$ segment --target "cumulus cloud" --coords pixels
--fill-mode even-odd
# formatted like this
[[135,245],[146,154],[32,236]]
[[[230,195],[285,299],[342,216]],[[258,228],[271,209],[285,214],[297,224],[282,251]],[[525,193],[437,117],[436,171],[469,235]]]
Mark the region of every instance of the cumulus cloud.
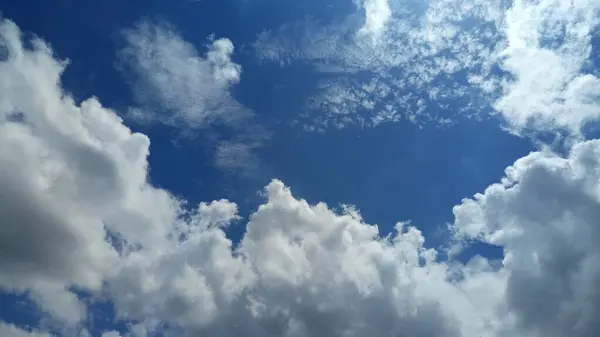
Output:
[[0,212],[2,216],[0,265],[0,286],[6,290],[29,291],[41,307],[70,324],[75,324],[85,316],[85,308],[67,287],[73,284],[95,291],[100,290],[105,273],[118,262],[118,253],[106,239],[109,232],[114,231],[131,244],[148,244],[165,235],[168,225],[175,214],[174,200],[165,192],[154,189],[146,184],[149,139],[145,135],[132,133],[115,113],[101,106],[96,99],[89,99],[78,105],[60,86],[60,77],[66,63],[55,59],[50,49],[40,39],[32,39],[32,49],[25,49],[22,44],[20,31],[14,23],[5,19],[0,26],[1,41],[8,57],[0,63],[0,139]]
[[101,337],[121,337],[120,333],[116,331],[109,331],[111,332],[107,332],[103,333]]
[[468,336],[486,333],[486,321],[492,310],[476,310],[468,297],[462,294],[463,289],[473,288],[470,296],[478,295],[480,300],[488,299],[493,304],[502,288],[494,288],[498,281],[483,285],[486,267],[473,265],[472,270],[481,270],[477,276],[459,284],[446,281],[450,271],[448,265],[435,262],[435,251],[424,248],[424,238],[416,228],[398,223],[396,235],[380,237],[376,226],[367,225],[355,210],[349,208],[337,215],[324,204],[310,205],[306,201],[296,199],[281,181],[274,181],[265,188],[267,200],[249,219],[246,233],[238,248],[234,249],[220,228],[235,217],[235,206],[225,200],[200,207],[213,213],[218,208],[217,217],[186,229],[185,240],[160,253],[150,250],[142,250],[127,257],[115,277],[108,282],[120,315],[132,318],[156,317],[184,326],[190,335],[257,336],[361,336],[368,333],[382,335],[403,333],[412,336]]
[[363,9],[365,12],[365,21],[363,26],[359,29],[358,34],[367,36],[375,40],[379,38],[383,32],[387,23],[391,17],[391,11],[388,0],[366,0],[362,2]]
[[[461,243],[475,238],[504,247],[505,257],[502,263],[477,256],[466,263],[439,258],[436,249],[428,248],[422,233],[410,223],[397,223],[394,233],[383,236],[375,224],[369,224],[355,207],[347,206],[337,213],[323,203],[312,204],[297,197],[278,179],[264,187],[265,202],[245,220],[239,217],[237,204],[224,199],[191,206],[147,182],[149,138],[129,130],[115,113],[92,98],[78,105],[61,87],[59,79],[64,66],[38,38],[24,48],[17,25],[5,20],[0,25],[0,39],[9,53],[0,63],[0,244],[0,290],[27,292],[40,308],[59,323],[68,327],[85,325],[86,306],[71,289],[78,289],[114,303],[117,319],[130,323],[129,336],[151,336],[160,332],[192,336],[374,336],[539,337],[598,336],[600,261],[598,216],[600,211],[600,141],[581,142],[564,158],[545,150],[529,154],[507,169],[505,179],[454,208],[455,221],[452,227]],[[30,332],[0,323],[0,335],[45,337],[44,333]],[[225,234],[227,226],[245,224],[244,237],[235,245]],[[103,337],[120,335],[106,331]]]
[[0,335],[4,337],[51,337],[50,333],[46,333],[35,331],[29,331],[21,329],[13,325],[8,324],[0,322]]
[[[501,113],[512,132],[519,133],[549,129],[564,129],[577,134],[584,124],[599,117],[597,89],[599,80],[589,69],[592,37],[598,22],[599,1],[566,1],[550,0],[513,2],[468,0],[455,1],[441,0],[430,1],[425,4],[410,1],[390,0],[386,1],[365,1],[365,26],[358,28],[352,24],[354,14],[341,24],[324,25],[310,20],[283,25],[280,29],[263,33],[258,37],[255,47],[260,60],[288,63],[298,60],[311,62],[323,75],[317,86],[320,91],[306,102],[310,113],[300,121],[311,130],[319,130],[333,126],[339,128],[352,124],[375,126],[385,122],[410,121],[416,123],[446,123],[465,117],[485,117],[492,113]],[[378,31],[380,35],[376,44],[360,37],[348,38],[357,28],[359,32]]]
[[454,208],[456,230],[468,237],[475,238],[504,247],[505,255],[502,268],[508,275],[506,286],[506,305],[512,313],[519,328],[534,336],[597,336],[600,332],[600,294],[597,289],[600,282],[600,249],[598,243],[600,232],[597,220],[600,215],[600,140],[592,140],[575,145],[568,157],[564,158],[548,152],[536,152],[516,161],[514,165],[506,169],[506,176],[501,183],[491,185],[482,193]]
[[600,116],[600,80],[596,75],[585,69],[589,65],[592,48],[591,39],[599,20],[600,1],[560,1],[550,0],[531,2],[518,0],[506,12],[503,30],[506,37],[506,46],[499,54],[501,66],[515,77],[514,81],[503,82],[503,95],[495,102],[495,106],[515,129],[531,128],[540,130],[558,128],[577,133],[586,122],[597,120]]

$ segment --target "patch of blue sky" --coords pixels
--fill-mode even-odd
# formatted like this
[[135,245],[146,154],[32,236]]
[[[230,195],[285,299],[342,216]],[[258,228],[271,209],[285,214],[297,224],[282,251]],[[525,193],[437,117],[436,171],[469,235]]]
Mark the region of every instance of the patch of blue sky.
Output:
[[43,315],[38,309],[29,299],[28,295],[22,293],[0,292],[0,320],[7,323],[27,327],[38,327]]

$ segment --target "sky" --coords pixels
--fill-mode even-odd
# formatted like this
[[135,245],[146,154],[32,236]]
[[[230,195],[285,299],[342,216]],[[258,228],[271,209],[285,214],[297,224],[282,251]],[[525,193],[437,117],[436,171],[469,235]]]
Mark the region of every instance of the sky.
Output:
[[296,337],[473,337],[595,337],[600,335],[600,169],[600,0],[195,0],[64,1],[0,0],[0,337],[173,337],[177,336]]

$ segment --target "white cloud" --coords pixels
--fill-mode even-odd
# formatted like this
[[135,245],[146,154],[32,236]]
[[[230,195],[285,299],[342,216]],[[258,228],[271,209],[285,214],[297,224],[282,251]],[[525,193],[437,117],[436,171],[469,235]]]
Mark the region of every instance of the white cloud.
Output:
[[[257,168],[259,162],[253,150],[262,146],[268,138],[268,133],[254,122],[252,111],[241,104],[231,95],[232,87],[240,81],[243,67],[231,60],[234,50],[234,44],[228,38],[209,39],[205,53],[200,54],[194,45],[186,41],[169,25],[142,21],[133,28],[125,31],[127,46],[121,51],[120,55],[128,75],[132,80],[132,86],[140,106],[132,109],[129,115],[138,121],[145,123],[157,121],[180,128],[183,135],[194,137],[202,137],[206,143],[215,143],[215,163],[217,167],[233,172],[238,171],[249,173]],[[228,128],[228,134],[224,135],[217,131],[215,126]],[[221,140],[226,136],[234,135],[234,140]],[[245,148],[243,155],[239,152],[237,148]]]
[[[274,181],[266,187],[267,200],[251,217],[247,225],[247,232],[238,249],[234,250],[212,216],[203,226],[191,225],[184,241],[164,251],[142,250],[126,258],[115,278],[108,281],[119,314],[132,318],[158,317],[184,326],[194,335],[251,336],[322,336],[339,335],[358,336],[370,333],[377,335],[404,333],[416,336],[468,336],[486,333],[484,322],[492,313],[492,309],[474,309],[470,299],[462,294],[462,288],[471,289],[486,304],[492,304],[499,298],[498,278],[486,283],[480,277],[490,278],[485,271],[460,284],[447,283],[450,267],[435,262],[435,251],[423,248],[423,236],[414,227],[398,224],[398,235],[387,238],[379,238],[377,227],[365,224],[356,211],[350,208],[342,215],[335,214],[323,204],[311,206],[306,201],[295,199],[282,182]],[[218,212],[221,223],[235,218],[235,207],[225,201],[202,206],[200,220],[216,208],[230,210]]]
[[[350,124],[359,124],[363,126],[375,126],[385,122],[394,122],[405,120],[419,124],[434,122],[446,123],[458,114],[464,117],[478,114],[481,107],[486,105],[483,91],[470,84],[468,76],[484,76],[490,71],[489,58],[494,52],[498,33],[493,25],[498,19],[498,12],[486,7],[485,3],[472,3],[468,1],[430,1],[425,9],[423,4],[396,0],[388,0],[385,13],[390,15],[376,43],[369,39],[361,38],[362,34],[353,39],[347,38],[366,28],[362,27],[355,31],[354,15],[349,16],[347,22],[326,26],[309,20],[286,25],[275,31],[266,32],[260,35],[254,46],[260,59],[288,63],[298,59],[309,61],[316,66],[316,70],[326,73],[318,84],[319,92],[308,100],[307,107],[311,112],[302,123],[317,129],[329,127],[344,127]],[[448,109],[458,103],[465,104],[456,110]]]
[[131,69],[136,79],[133,86],[136,94],[144,109],[144,118],[158,119],[164,122],[195,127],[205,127],[209,124],[217,122],[227,122],[247,117],[249,111],[232,98],[230,92],[231,86],[239,82],[242,68],[231,60],[234,47],[231,41],[225,38],[209,41],[206,53],[201,56],[193,45],[183,39],[167,24],[158,25],[143,21],[134,28],[125,31],[127,45],[121,52],[121,56],[126,65]]
[[506,13],[504,31],[506,38],[506,47],[500,53],[500,64],[515,77],[514,81],[504,82],[504,95],[494,104],[516,131],[529,127],[535,129],[562,128],[577,133],[586,122],[597,120],[600,116],[600,78],[582,69],[588,64],[592,48],[591,35],[599,22],[600,1],[564,1],[548,0],[533,2],[517,0]]
[[361,35],[365,35],[371,39],[376,40],[380,37],[391,17],[391,11],[388,0],[364,0],[361,4],[365,13],[365,21],[363,26],[359,29],[358,34]]
[[[506,2],[500,1],[463,0],[459,1],[437,0],[422,4],[400,0],[366,1],[371,7],[372,21],[386,24],[375,44],[363,39],[347,39],[354,28],[352,14],[345,23],[326,26],[309,20],[286,25],[275,31],[262,34],[255,45],[258,56],[264,60],[273,60],[285,63],[298,59],[311,62],[317,71],[326,72],[318,85],[319,93],[308,100],[307,108],[312,112],[300,122],[309,125],[308,129],[323,129],[331,126],[342,127],[352,124],[375,126],[383,122],[411,121],[419,124],[444,122],[472,116],[484,117],[493,112],[502,113],[512,132],[519,133],[557,128],[577,134],[585,123],[600,118],[597,92],[600,81],[594,73],[585,69],[590,67],[591,38],[598,23],[600,3],[595,0],[567,1],[551,0]],[[370,31],[365,24],[358,32]]]
[[51,50],[38,39],[31,40],[33,49],[23,49],[20,33],[16,25],[6,20],[0,24],[0,37],[9,55],[0,64],[0,180],[0,212],[3,224],[0,230],[1,251],[0,258],[0,288],[19,291],[31,290],[31,294],[41,307],[66,323],[75,324],[85,317],[85,308],[66,287],[73,284],[95,291],[100,290],[104,276],[118,261],[118,252],[106,241],[107,229],[116,233],[132,245],[146,245],[162,240],[177,213],[176,202],[166,192],[154,189],[146,183],[149,139],[144,135],[132,133],[114,112],[101,106],[95,98],[86,100],[79,107],[59,85],[59,80],[65,64],[54,59]]
[[24,330],[13,325],[0,322],[0,335],[4,337],[53,337],[49,333],[45,333],[36,331],[30,331]]
[[[8,59],[0,61],[0,218],[0,289],[31,292],[32,298],[56,321],[69,327],[84,323],[85,307],[66,287],[73,286],[114,302],[118,317],[141,323],[129,326],[131,336],[150,336],[169,324],[178,334],[252,337],[259,336],[362,336],[367,335],[521,337],[598,336],[599,301],[596,286],[600,279],[597,219],[600,211],[600,140],[577,144],[566,159],[547,152],[536,152],[521,159],[508,169],[506,179],[453,209],[458,238],[477,238],[505,247],[504,265],[478,257],[466,263],[437,259],[435,250],[426,248],[422,232],[408,223],[398,223],[395,233],[381,238],[377,226],[368,224],[352,206],[337,214],[324,204],[311,204],[295,197],[281,181],[273,180],[265,189],[265,202],[246,220],[240,219],[235,202],[224,200],[202,203],[192,212],[166,191],[155,188],[147,182],[149,143],[147,136],[131,132],[114,113],[92,98],[78,106],[58,84],[63,66],[38,39],[31,49],[23,49],[17,27],[9,21],[2,21],[0,33],[9,50]],[[246,222],[245,235],[237,247],[226,237],[224,227]],[[18,337],[32,335],[2,323],[0,330]]]
[[575,145],[568,157],[563,158],[548,152],[536,152],[518,160],[506,170],[506,177],[501,183],[492,185],[473,199],[466,200],[454,209],[455,225],[459,232],[504,247],[505,255],[503,266],[508,276],[506,287],[506,305],[515,318],[519,331],[524,331],[524,336],[597,336],[600,332],[600,300],[597,285],[600,280],[600,227],[597,222],[600,212],[600,140],[593,140]]

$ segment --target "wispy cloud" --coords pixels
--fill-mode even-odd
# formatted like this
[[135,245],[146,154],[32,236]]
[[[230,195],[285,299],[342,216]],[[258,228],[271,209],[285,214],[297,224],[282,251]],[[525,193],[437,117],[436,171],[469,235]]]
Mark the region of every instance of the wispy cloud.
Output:
[[485,117],[497,112],[501,114],[515,133],[552,128],[564,128],[577,134],[584,123],[599,117],[598,98],[594,93],[598,85],[598,77],[585,69],[590,61],[591,39],[598,22],[598,1],[513,1],[431,1],[426,4],[390,0],[384,15],[365,12],[365,22],[369,22],[369,15],[385,18],[385,27],[376,43],[352,32],[354,26],[345,23],[327,26],[309,20],[285,25],[278,30],[265,32],[258,37],[255,48],[260,59],[284,64],[298,60],[312,63],[318,72],[326,71],[319,84],[319,92],[308,100],[307,107],[311,112],[303,122],[311,129],[322,129],[330,126],[341,127],[351,124],[374,126],[384,122],[407,120],[417,123],[445,123],[465,117]]
[[229,122],[248,117],[250,112],[233,98],[230,92],[231,86],[239,82],[242,70],[240,65],[232,62],[231,56],[235,48],[229,39],[207,40],[206,52],[200,55],[195,46],[182,39],[171,26],[164,23],[159,24],[143,21],[134,28],[125,31],[124,35],[128,44],[121,52],[122,59],[134,77],[133,89],[144,109],[146,118],[157,119],[163,122],[175,124],[183,124],[190,127],[205,127],[216,122]]
[[[133,28],[123,32],[128,45],[120,52],[122,62],[131,81],[139,106],[132,109],[129,115],[140,122],[158,122],[167,124],[181,129],[183,134],[195,134],[200,129],[214,141],[216,149],[223,149],[233,144],[229,139],[222,143],[222,138],[237,139],[236,145],[244,139],[251,139],[246,143],[238,145],[247,147],[245,157],[224,158],[230,151],[218,151],[216,163],[219,167],[229,170],[245,166],[249,168],[257,162],[252,150],[263,145],[264,141],[268,138],[265,130],[260,130],[253,119],[254,113],[236,100],[232,95],[232,87],[240,81],[242,73],[242,67],[231,59],[234,49],[233,43],[227,38],[214,39],[210,37],[206,40],[205,53],[200,53],[195,46],[185,40],[176,32],[175,28],[165,23],[157,23],[142,21]],[[215,126],[225,130],[226,135],[215,131]],[[235,161],[239,160],[248,159],[247,163]],[[248,128],[252,128],[252,133],[245,132]]]

